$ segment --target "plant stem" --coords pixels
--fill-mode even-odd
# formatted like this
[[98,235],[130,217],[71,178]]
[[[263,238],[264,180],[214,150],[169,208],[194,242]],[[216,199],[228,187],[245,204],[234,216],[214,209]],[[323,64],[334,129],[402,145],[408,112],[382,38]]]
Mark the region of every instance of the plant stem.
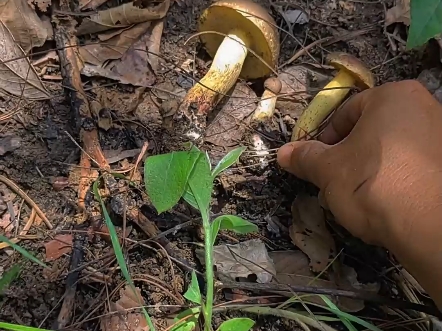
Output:
[[204,331],[211,331],[211,326],[213,305],[214,285],[213,260],[212,251],[213,251],[212,242],[212,235],[210,219],[207,211],[203,211],[201,214],[202,218],[204,232],[205,242],[205,253],[206,275],[206,290],[207,288],[206,297],[206,302],[204,312],[205,324]]

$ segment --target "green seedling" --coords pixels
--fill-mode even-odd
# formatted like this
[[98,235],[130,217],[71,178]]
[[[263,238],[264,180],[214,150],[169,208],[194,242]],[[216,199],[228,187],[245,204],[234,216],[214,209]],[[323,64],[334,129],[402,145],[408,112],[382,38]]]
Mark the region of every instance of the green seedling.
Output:
[[[214,288],[213,255],[213,246],[219,230],[226,229],[243,234],[259,230],[256,225],[237,216],[231,215],[221,215],[211,222],[210,217],[210,204],[214,181],[217,176],[236,162],[244,151],[244,147],[237,148],[228,153],[217,165],[212,171],[209,156],[195,147],[191,147],[189,151],[183,151],[149,157],[145,162],[144,175],[146,190],[150,197],[152,202],[158,213],[171,209],[181,198],[199,211],[201,215],[205,239],[205,260],[206,270],[205,274],[207,291],[204,301],[200,291],[195,273],[192,273],[191,285],[183,296],[188,300],[201,306],[200,310],[188,310],[180,314],[175,321],[174,331],[191,331],[197,323],[199,311],[203,313],[205,324],[204,331],[210,331],[212,319]],[[249,331],[255,322],[246,318],[236,318],[223,322],[217,331]]]

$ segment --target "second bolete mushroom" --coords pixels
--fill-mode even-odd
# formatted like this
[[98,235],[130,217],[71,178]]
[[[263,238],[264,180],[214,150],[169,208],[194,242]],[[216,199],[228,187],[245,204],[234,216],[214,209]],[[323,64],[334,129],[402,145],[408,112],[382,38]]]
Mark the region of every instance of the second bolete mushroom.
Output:
[[282,88],[282,84],[279,78],[275,77],[269,77],[264,83],[264,91],[262,95],[261,99],[257,107],[252,116],[252,121],[264,121],[272,117],[274,113],[278,95]]
[[264,8],[250,0],[222,0],[214,3],[204,11],[199,20],[199,31],[203,33],[200,37],[209,55],[213,57],[213,61],[209,70],[203,78],[189,90],[178,110],[175,119],[183,125],[182,121],[188,122],[186,135],[190,138],[195,140],[201,136],[205,129],[207,115],[230,90],[234,85],[239,77],[246,79],[254,79],[268,76],[276,66],[279,53],[279,36],[274,20]]
[[294,141],[302,139],[307,139],[313,135],[320,125],[327,117],[345,98],[350,91],[352,87],[357,87],[362,90],[372,88],[375,83],[374,77],[370,70],[357,58],[349,54],[341,52],[336,52],[328,55],[327,62],[339,70],[338,74],[334,78],[331,82],[330,82],[316,95],[297,121],[293,131],[291,140]]

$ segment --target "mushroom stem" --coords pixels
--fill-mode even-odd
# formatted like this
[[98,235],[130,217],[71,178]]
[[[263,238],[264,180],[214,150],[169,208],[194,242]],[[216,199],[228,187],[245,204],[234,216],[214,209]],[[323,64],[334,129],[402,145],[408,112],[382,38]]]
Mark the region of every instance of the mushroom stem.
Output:
[[294,141],[302,139],[306,140],[311,137],[321,124],[327,117],[344,99],[351,89],[355,84],[355,80],[353,76],[344,70],[340,70],[333,80],[331,81],[316,95],[297,121],[293,131],[291,141]]
[[276,94],[271,91],[267,89],[265,89],[260,100],[258,105],[252,116],[252,121],[264,121],[272,117],[274,113],[276,104],[277,98]]
[[[205,118],[210,112],[229,91],[235,84],[241,72],[245,60],[247,56],[249,43],[246,33],[238,29],[233,29],[224,39],[217,51],[209,70],[203,78],[189,90],[179,108],[178,113],[180,116],[184,115],[191,123],[196,125],[197,132],[188,132],[188,135],[194,138],[198,138],[203,133],[205,121]],[[199,120],[202,116],[204,118]]]

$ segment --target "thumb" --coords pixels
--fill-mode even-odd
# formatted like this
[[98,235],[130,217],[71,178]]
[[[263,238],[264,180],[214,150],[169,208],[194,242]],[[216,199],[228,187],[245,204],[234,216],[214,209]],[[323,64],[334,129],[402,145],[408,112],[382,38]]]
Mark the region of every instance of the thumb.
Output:
[[312,140],[310,141],[301,141],[288,143],[279,149],[277,155],[277,161],[282,168],[300,178],[309,181],[321,189],[325,188],[325,187],[332,177],[330,173],[333,167],[330,163],[330,155],[332,154],[327,152],[334,146],[327,145],[319,141]]

